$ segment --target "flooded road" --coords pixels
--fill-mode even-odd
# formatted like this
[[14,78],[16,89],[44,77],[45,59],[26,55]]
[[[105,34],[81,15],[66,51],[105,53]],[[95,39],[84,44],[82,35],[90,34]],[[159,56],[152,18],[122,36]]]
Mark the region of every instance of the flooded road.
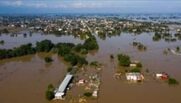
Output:
[[[181,85],[175,86],[170,86],[166,83],[156,81],[150,76],[145,75],[146,81],[140,84],[129,84],[124,80],[116,80],[113,76],[117,69],[118,68],[116,58],[117,53],[124,53],[130,55],[132,60],[138,60],[142,62],[143,66],[143,71],[147,69],[150,71],[150,74],[156,72],[166,72],[170,75],[175,78],[181,83],[181,63],[181,56],[175,55],[168,53],[168,55],[164,55],[163,52],[166,48],[173,48],[173,49],[177,46],[181,46],[181,41],[171,42],[166,42],[162,40],[158,42],[152,42],[152,35],[154,34],[148,33],[150,34],[145,33],[136,36],[129,34],[123,33],[123,34],[103,40],[96,36],[99,46],[99,50],[93,54],[88,54],[87,60],[91,61],[96,60],[103,64],[103,69],[101,75],[101,81],[102,81],[99,94],[98,103],[116,103],[120,102],[127,103],[137,102],[142,103],[181,103],[181,98],[180,100],[181,92]],[[48,103],[45,98],[45,93],[47,86],[51,83],[58,87],[60,82],[63,78],[66,73],[67,66],[57,55],[53,54],[35,54],[37,55],[32,55],[21,57],[0,61],[0,102],[3,103]],[[27,43],[31,42],[34,43],[39,40],[48,39],[52,40],[54,43],[61,42],[66,42],[81,43],[82,41],[78,39],[74,39],[73,37],[51,37],[54,35],[48,35],[44,36],[37,33],[38,36],[34,36],[25,38],[20,36],[15,39],[15,37],[7,37],[10,35],[2,35],[0,38],[5,40],[5,44],[0,46],[0,48],[10,48],[21,45],[23,43]],[[147,50],[141,52],[131,45],[133,41],[137,41],[142,43],[147,46]],[[46,64],[43,59],[46,55],[51,55],[54,60],[50,66]],[[115,58],[115,61],[110,61],[110,54],[114,54]],[[17,41],[21,39],[21,42]]]

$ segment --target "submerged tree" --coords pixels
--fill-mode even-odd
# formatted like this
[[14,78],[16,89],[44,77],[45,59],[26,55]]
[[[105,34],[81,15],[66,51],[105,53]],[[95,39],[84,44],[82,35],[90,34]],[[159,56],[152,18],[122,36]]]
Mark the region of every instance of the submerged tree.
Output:
[[53,61],[54,60],[50,57],[45,57],[44,59],[46,63],[49,63]]
[[5,43],[4,40],[0,40],[0,44],[4,45],[3,44]]
[[84,96],[89,97],[93,96],[92,95],[92,93],[90,92],[86,92],[85,91]]
[[130,62],[130,57],[127,55],[122,54],[118,54],[117,58],[118,56],[119,65],[127,67],[130,65],[131,61]]
[[84,48],[86,48],[88,50],[94,50],[99,49],[99,47],[97,43],[96,38],[94,36],[90,36],[84,43],[83,46],[84,44]]
[[114,55],[112,53],[110,56],[111,59],[114,59]]
[[169,78],[168,80],[168,84],[171,85],[178,85],[179,83],[176,79],[172,78]]
[[17,47],[13,49],[0,49],[0,59],[10,58],[15,57],[24,56],[25,55],[32,54],[36,53],[36,52],[35,48],[33,48],[31,43],[23,45],[22,45],[19,47]]
[[46,99],[50,101],[51,100],[54,98],[54,91],[55,89],[53,85],[51,84],[49,84],[46,92]]
[[136,72],[140,73],[141,71],[141,69],[139,68],[134,68],[129,71],[131,72]]
[[178,52],[180,51],[180,47],[178,45],[176,48],[177,53]]
[[37,42],[36,45],[36,50],[39,52],[49,52],[54,46],[54,44],[49,40],[44,40],[40,42]]

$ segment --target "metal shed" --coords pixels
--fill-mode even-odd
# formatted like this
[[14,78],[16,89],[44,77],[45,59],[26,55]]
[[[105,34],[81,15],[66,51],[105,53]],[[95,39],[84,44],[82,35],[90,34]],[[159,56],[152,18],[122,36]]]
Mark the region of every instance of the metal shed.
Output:
[[66,89],[68,85],[73,77],[73,75],[69,74],[68,73],[60,85],[58,89],[55,94],[55,99],[62,99],[65,94]]

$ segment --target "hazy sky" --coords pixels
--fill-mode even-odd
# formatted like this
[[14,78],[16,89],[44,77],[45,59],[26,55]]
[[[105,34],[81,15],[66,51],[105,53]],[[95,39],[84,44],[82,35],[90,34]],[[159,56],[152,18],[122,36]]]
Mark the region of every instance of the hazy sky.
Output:
[[181,13],[181,0],[0,0],[0,13],[47,13]]

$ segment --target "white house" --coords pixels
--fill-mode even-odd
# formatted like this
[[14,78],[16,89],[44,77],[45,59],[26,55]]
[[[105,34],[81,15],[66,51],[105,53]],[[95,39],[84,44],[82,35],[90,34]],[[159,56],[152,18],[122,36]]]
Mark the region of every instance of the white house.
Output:
[[167,80],[169,77],[170,76],[166,73],[157,73],[156,76],[157,79]]
[[138,65],[136,63],[132,63],[131,62],[130,67],[136,67]]
[[93,91],[92,95],[93,97],[97,97],[98,95],[98,91],[96,90],[94,91]]
[[140,73],[136,73],[135,72],[131,73],[126,73],[126,79],[129,81],[135,81],[135,82],[144,80],[144,76]]

